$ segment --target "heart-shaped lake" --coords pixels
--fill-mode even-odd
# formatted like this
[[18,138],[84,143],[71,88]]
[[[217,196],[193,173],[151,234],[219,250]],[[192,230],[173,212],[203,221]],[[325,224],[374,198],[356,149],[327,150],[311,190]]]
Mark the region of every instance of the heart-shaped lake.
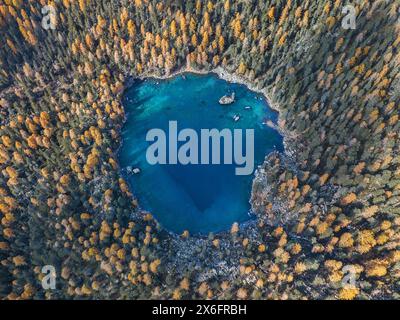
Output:
[[[264,123],[268,121],[276,122],[278,115],[268,105],[263,96],[250,90],[246,86],[225,81],[214,74],[200,75],[186,73],[166,80],[148,79],[141,81],[137,80],[126,92],[123,100],[127,119],[122,132],[122,146],[119,153],[119,160],[123,173],[134,195],[138,198],[141,208],[152,213],[159,223],[168,230],[179,233],[187,229],[191,234],[215,232],[229,229],[234,222],[242,222],[251,219],[249,202],[254,169],[262,163],[266,155],[275,150],[283,151],[282,135]],[[225,95],[225,100],[219,101]],[[220,144],[213,144],[218,140]],[[253,160],[250,153],[254,153]]]

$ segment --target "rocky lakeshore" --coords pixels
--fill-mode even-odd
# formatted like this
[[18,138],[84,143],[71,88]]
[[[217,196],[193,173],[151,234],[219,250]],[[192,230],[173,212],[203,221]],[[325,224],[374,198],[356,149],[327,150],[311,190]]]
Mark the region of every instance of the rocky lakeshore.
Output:
[[[192,269],[197,270],[199,279],[209,276],[215,275],[224,276],[228,279],[232,280],[239,273],[238,264],[238,259],[243,254],[241,246],[232,241],[232,236],[230,232],[219,232],[208,236],[192,235],[188,238],[177,235],[164,229],[161,229],[163,233],[167,233],[170,240],[163,242],[163,246],[170,248],[165,258],[168,260],[165,267],[169,272],[176,271],[182,274],[185,270]],[[261,222],[264,223],[265,215],[258,208],[259,204],[255,203],[256,195],[260,190],[256,186],[262,185],[269,186],[266,177],[259,173],[264,171],[268,161],[267,155],[264,163],[254,173],[253,188],[249,201],[257,219],[244,223],[240,223],[238,227],[242,235],[247,235],[253,242],[261,244],[263,239],[259,233],[257,224]],[[187,66],[168,75],[159,75],[152,73],[140,76],[140,80],[144,80],[150,78],[162,80],[168,79],[188,73],[200,74],[204,75],[210,73],[216,74],[219,78],[232,83],[236,83],[244,85],[254,92],[261,93],[266,100],[270,102],[265,90],[258,89],[248,81],[243,78],[227,71],[220,67],[208,71],[204,70],[197,70]],[[273,128],[283,134],[284,130],[280,127],[274,124]],[[126,88],[133,84],[135,79],[131,78],[126,84]],[[213,245],[213,241],[218,242],[218,246]],[[140,215],[145,216],[148,212],[144,212]],[[289,141],[285,138],[285,146]],[[282,202],[279,206],[283,206]],[[277,110],[276,105],[274,110]]]
[[[233,281],[239,274],[240,257],[244,254],[242,242],[233,239],[242,238],[246,238],[257,246],[262,244],[262,237],[260,233],[258,224],[264,219],[263,214],[257,214],[253,220],[235,225],[238,231],[234,231],[234,237],[230,231],[215,232],[209,235],[189,234],[178,235],[159,226],[161,234],[166,234],[163,237],[162,247],[166,248],[164,261],[167,261],[164,266],[169,273],[178,273],[183,274],[189,270],[196,270],[196,278],[200,280],[212,277],[223,277],[228,281]],[[182,75],[186,73],[201,74],[206,74],[209,72],[203,71],[197,71],[190,68],[185,68],[167,76],[157,76],[149,74],[140,78],[140,80],[151,79],[163,80]],[[209,73],[216,74],[219,78],[232,83],[239,82],[239,78],[219,68],[210,72]],[[137,219],[146,216],[148,212],[140,210],[131,217]],[[134,83],[135,79],[131,78],[125,85],[127,88]],[[242,79],[239,84],[247,86]],[[278,125],[272,128],[279,131]],[[253,196],[248,199],[251,204]],[[258,176],[258,181],[262,178]]]

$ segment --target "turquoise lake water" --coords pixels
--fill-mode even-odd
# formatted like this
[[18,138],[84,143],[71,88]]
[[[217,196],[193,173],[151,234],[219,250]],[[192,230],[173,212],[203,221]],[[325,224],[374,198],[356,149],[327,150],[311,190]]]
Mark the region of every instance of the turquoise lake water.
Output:
[[[169,121],[177,121],[178,131],[190,127],[200,134],[200,129],[254,129],[255,162],[254,169],[263,162],[265,156],[274,150],[283,151],[282,137],[277,131],[262,123],[269,119],[276,123],[278,114],[270,109],[262,95],[251,91],[242,85],[230,83],[220,79],[215,74],[201,75],[187,73],[165,80],[147,79],[143,81],[137,80],[126,92],[123,100],[127,119],[122,131],[122,144],[119,154],[119,160],[124,176],[128,182],[133,193],[137,198],[141,208],[152,213],[159,223],[168,230],[178,233],[188,230],[191,234],[215,232],[229,229],[234,222],[243,222],[251,219],[249,203],[253,174],[244,176],[235,175],[236,164],[180,164],[150,165],[146,159],[146,150],[153,143],[145,141],[148,130],[159,128],[164,130],[168,137]],[[221,96],[235,92],[236,102],[228,106],[222,106],[217,102]],[[140,174],[129,174],[125,171],[128,167],[141,169]],[[240,120],[235,122],[233,117],[239,114]],[[178,147],[185,143],[180,141]]]

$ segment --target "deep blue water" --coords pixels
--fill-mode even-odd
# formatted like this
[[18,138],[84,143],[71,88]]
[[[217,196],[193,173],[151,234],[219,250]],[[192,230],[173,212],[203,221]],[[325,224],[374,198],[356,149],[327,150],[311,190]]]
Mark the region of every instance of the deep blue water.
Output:
[[[255,162],[254,169],[263,162],[265,156],[273,150],[283,151],[282,138],[278,132],[262,123],[267,120],[277,121],[277,113],[270,109],[263,96],[251,91],[242,85],[230,83],[220,79],[215,74],[199,75],[187,73],[167,80],[148,79],[144,81],[137,81],[125,92],[124,103],[127,119],[122,132],[123,143],[119,155],[119,162],[132,191],[139,201],[141,208],[152,213],[159,223],[168,230],[179,233],[187,229],[191,234],[216,232],[229,229],[234,222],[242,222],[251,219],[249,202],[253,175],[241,176],[235,175],[236,164],[228,165],[181,164],[149,165],[146,159],[146,151],[151,142],[146,142],[146,134],[152,128],[162,128],[168,135],[169,121],[175,120],[178,124],[178,131],[190,127],[200,134],[200,129],[254,129],[255,137]],[[236,102],[228,107],[217,104],[220,97],[235,91]],[[125,170],[128,166],[141,168],[139,174],[126,174]],[[234,114],[239,114],[241,118],[237,123],[233,119]]]

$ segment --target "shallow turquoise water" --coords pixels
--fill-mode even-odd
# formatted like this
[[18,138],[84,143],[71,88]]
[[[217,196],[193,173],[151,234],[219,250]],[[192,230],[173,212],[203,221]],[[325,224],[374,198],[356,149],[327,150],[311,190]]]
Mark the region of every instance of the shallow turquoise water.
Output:
[[[248,90],[245,86],[226,82],[213,74],[199,75],[186,73],[167,80],[148,79],[144,81],[137,81],[125,92],[124,103],[127,119],[122,132],[123,143],[119,155],[119,161],[124,175],[128,182],[142,209],[151,212],[162,226],[171,231],[179,233],[187,229],[191,234],[216,232],[229,229],[234,222],[242,222],[251,219],[249,200],[253,175],[241,176],[235,175],[236,164],[204,165],[182,164],[150,165],[146,159],[146,151],[151,142],[146,142],[146,134],[152,128],[162,128],[168,135],[169,121],[177,121],[179,130],[187,128],[195,129],[199,134],[201,129],[254,129],[255,161],[254,169],[263,162],[264,156],[274,150],[283,151],[282,138],[278,132],[263,124],[265,120],[277,121],[277,114],[271,109],[261,95]],[[220,97],[235,91],[236,102],[228,107],[217,104]],[[127,174],[125,169],[130,166],[141,169],[139,174]],[[237,123],[232,119],[235,114],[240,114],[240,119]]]

